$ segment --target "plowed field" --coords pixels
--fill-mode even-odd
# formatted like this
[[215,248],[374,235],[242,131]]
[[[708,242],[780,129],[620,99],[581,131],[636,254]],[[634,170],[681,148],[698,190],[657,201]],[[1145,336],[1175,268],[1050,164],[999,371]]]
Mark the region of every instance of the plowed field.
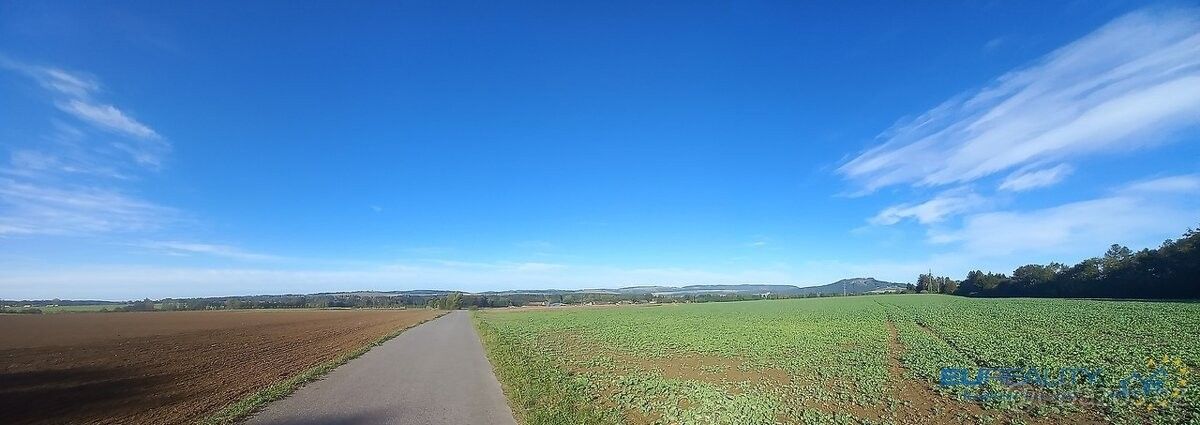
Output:
[[0,408],[4,423],[180,423],[192,422],[269,385],[361,347],[385,335],[435,317],[437,311],[423,310],[323,310],[152,312],[140,313],[88,313],[49,315],[0,315]]

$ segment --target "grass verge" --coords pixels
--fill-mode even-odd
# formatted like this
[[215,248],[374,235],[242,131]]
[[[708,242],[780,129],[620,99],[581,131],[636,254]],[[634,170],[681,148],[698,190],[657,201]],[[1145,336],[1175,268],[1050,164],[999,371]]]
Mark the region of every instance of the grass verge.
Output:
[[603,406],[587,394],[587,383],[561,369],[549,359],[534,355],[532,350],[525,349],[517,339],[505,336],[493,326],[480,318],[480,313],[473,313],[473,319],[490,361],[518,422],[530,425],[555,424],[569,425],[582,424],[609,424],[622,422],[622,417],[617,410]]
[[441,317],[449,312],[444,312],[434,317],[385,335],[364,346],[329,361],[319,364],[285,380],[278,382],[243,399],[225,407],[213,414],[196,422],[201,425],[216,425],[235,424],[271,402],[286,397],[307,383],[317,380],[330,372],[334,369],[364,354],[374,348],[410,329]]

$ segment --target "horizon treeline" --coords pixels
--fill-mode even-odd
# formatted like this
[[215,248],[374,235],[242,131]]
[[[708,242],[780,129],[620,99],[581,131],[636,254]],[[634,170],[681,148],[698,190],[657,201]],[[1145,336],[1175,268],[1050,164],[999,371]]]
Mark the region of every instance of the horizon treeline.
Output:
[[1010,275],[975,270],[968,273],[965,279],[960,281],[945,277],[936,277],[930,274],[921,274],[915,287],[917,291],[980,297],[1037,297],[1084,298],[1181,299],[1200,299],[1200,229],[1189,228],[1179,239],[1167,239],[1158,248],[1135,251],[1115,243],[1102,256],[1089,258],[1071,266],[1055,262],[1046,265],[1030,264],[1018,267]]

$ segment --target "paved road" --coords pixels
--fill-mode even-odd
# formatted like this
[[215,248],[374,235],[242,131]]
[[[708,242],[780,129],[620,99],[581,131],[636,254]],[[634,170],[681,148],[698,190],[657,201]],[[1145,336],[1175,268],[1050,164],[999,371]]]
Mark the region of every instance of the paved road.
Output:
[[420,424],[424,425],[455,424],[516,424],[499,384],[495,377],[467,312],[455,311],[435,320],[408,330],[397,337],[331,372],[325,379],[308,384],[287,398],[273,403],[248,421],[252,424]]

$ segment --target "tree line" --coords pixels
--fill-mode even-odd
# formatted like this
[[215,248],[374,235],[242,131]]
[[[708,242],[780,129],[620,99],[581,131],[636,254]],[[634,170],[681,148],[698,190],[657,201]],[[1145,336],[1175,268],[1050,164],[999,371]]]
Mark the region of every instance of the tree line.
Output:
[[566,304],[571,305],[590,304],[647,303],[691,303],[722,302],[819,296],[815,294],[801,295],[776,295],[766,296],[747,294],[714,294],[710,293],[657,296],[649,293],[608,294],[606,293],[538,293],[494,295],[455,293],[429,299],[426,304],[428,307],[442,309],[500,308],[513,306]]
[[[404,295],[380,296],[341,294],[333,295],[323,294],[313,295],[268,295],[196,298],[165,298],[155,303],[158,310],[207,310],[230,309],[266,309],[289,308],[392,308],[425,307],[430,299],[436,297]],[[135,307],[145,307],[144,303]]]
[[1135,251],[1114,243],[1102,256],[1089,258],[1071,266],[1055,262],[1048,264],[1031,264],[1018,267],[1010,274],[986,272],[975,270],[968,273],[965,279],[957,281],[947,277],[936,277],[930,274],[921,274],[915,287],[916,291],[983,297],[1044,297],[1164,299],[1200,299],[1200,229],[1189,229],[1179,239],[1167,239],[1158,248]]

